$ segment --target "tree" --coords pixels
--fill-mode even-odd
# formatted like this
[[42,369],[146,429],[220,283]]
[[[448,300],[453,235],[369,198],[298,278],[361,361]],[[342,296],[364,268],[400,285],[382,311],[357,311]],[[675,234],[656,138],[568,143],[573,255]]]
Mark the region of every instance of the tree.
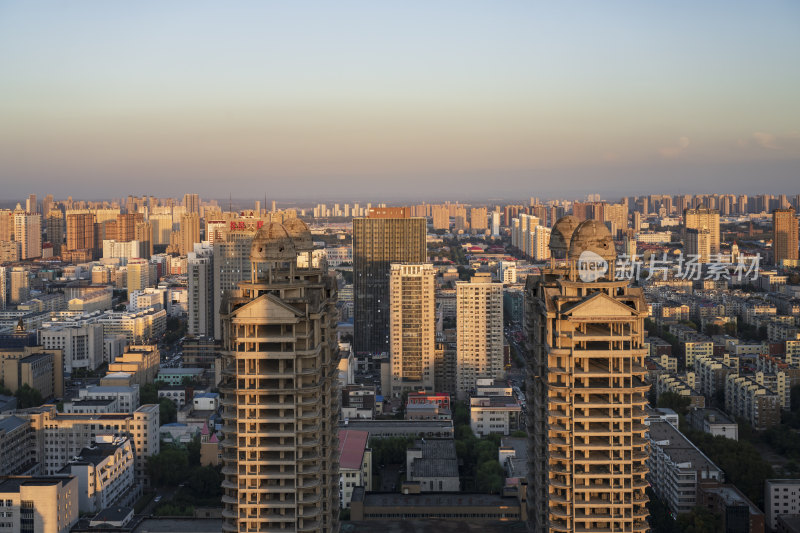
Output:
[[25,383],[19,388],[15,394],[18,404],[18,408],[36,407],[42,405],[43,401],[43,397],[39,391],[31,387],[29,384]]
[[671,409],[681,415],[686,415],[687,412],[691,403],[691,398],[671,392],[663,392],[658,399],[658,407]]
[[715,533],[722,530],[722,522],[720,516],[701,506],[696,506],[690,513],[686,513],[679,515],[677,523],[681,530],[687,533]]
[[496,459],[491,459],[480,463],[476,471],[476,487],[478,491],[493,494],[497,494],[502,490],[504,482],[505,472],[503,468]]
[[187,451],[176,446],[172,445],[164,445],[159,453],[148,457],[146,463],[146,471],[153,485],[160,487],[163,486],[174,486],[184,481],[188,473],[188,455]]
[[199,435],[195,435],[189,443],[187,444],[188,460],[189,465],[193,467],[200,466],[201,454],[201,444]]
[[220,472],[217,468],[210,466],[206,466],[193,469],[187,480],[186,485],[194,494],[198,498],[216,498],[221,497],[222,493],[221,484],[223,480]]
[[159,403],[158,394],[158,390],[155,384],[148,383],[140,387],[140,402],[143,404],[154,404]]
[[165,424],[173,423],[177,421],[177,408],[174,402],[167,398],[161,398],[158,403],[159,404],[160,418],[160,422],[162,425]]

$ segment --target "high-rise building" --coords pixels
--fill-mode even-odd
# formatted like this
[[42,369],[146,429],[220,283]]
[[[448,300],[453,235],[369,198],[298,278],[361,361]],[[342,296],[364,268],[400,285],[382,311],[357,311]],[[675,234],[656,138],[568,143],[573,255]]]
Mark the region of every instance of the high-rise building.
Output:
[[27,268],[20,266],[16,266],[7,271],[9,297],[8,302],[14,304],[18,304],[27,301],[30,297],[30,274]]
[[336,318],[336,282],[324,269],[298,267],[298,255],[307,254],[306,264],[313,265],[311,235],[304,223],[293,218],[284,224],[269,223],[257,231],[251,245],[251,280],[242,282],[223,302],[223,417],[226,436],[223,442],[223,532],[266,532],[285,531],[338,532],[339,493],[337,465],[338,393]]
[[115,240],[119,242],[129,242],[135,240],[136,232],[136,224],[144,220],[140,213],[126,213],[117,215],[116,219],[117,225],[116,223],[117,236]]
[[153,226],[148,222],[141,221],[136,223],[135,230],[135,240],[140,243],[140,257],[147,258],[149,259],[153,254]]
[[150,214],[149,221],[152,226],[153,240],[153,245],[165,245],[169,244],[170,234],[173,228],[172,221],[172,214],[156,214],[151,216]]
[[697,229],[687,228],[685,245],[686,253],[691,261],[692,256],[696,256],[699,263],[709,263],[711,254],[711,231],[707,228]]
[[720,253],[720,219],[719,210],[715,209],[698,208],[696,209],[687,209],[684,213],[684,223],[685,229],[694,229],[699,230],[704,229],[708,229],[710,233],[710,255],[715,255]]
[[457,330],[457,363],[456,384],[458,399],[467,400],[475,388],[477,379],[482,378],[501,379],[503,374],[503,283],[493,283],[489,273],[476,273],[469,282],[456,282]]
[[783,260],[798,260],[798,221],[793,208],[788,209],[777,209],[773,211],[773,243],[774,263],[779,266]]
[[0,242],[6,242],[14,240],[14,212],[8,209],[0,209]]
[[423,263],[427,260],[426,241],[426,218],[411,218],[409,208],[379,208],[371,210],[366,218],[354,218],[353,223],[354,301],[354,334],[355,350],[359,352],[381,353],[389,351],[389,272],[391,263]]
[[38,202],[36,194],[30,194],[26,201],[26,212],[33,214],[39,214],[38,206]]
[[63,212],[59,209],[52,209],[46,213],[46,228],[47,240],[53,245],[53,253],[56,257],[61,255],[62,245],[64,237],[65,228],[65,224]]
[[470,213],[470,229],[478,231],[484,231],[488,228],[487,221],[487,208],[483,207],[481,208],[471,208]]
[[449,212],[449,208],[446,206],[439,205],[435,206],[432,206],[432,225],[434,230],[449,230],[449,219],[450,221]]
[[193,214],[200,215],[200,200],[198,194],[185,194],[183,198],[183,202],[182,204],[185,209],[185,214]]
[[80,213],[67,213],[66,218],[66,250],[72,251],[81,250],[91,250],[91,256],[97,256],[95,225],[95,215],[89,212],[84,212]]
[[213,299],[214,324],[213,335],[218,340],[222,338],[222,329],[220,315],[221,306],[226,293],[238,288],[239,282],[248,280],[251,276],[250,267],[250,250],[254,232],[245,230],[228,232],[223,234],[224,240],[215,241],[213,245],[213,261],[214,271],[213,288],[214,292]]
[[8,281],[7,268],[3,266],[0,266],[0,310],[5,310],[8,296],[8,289],[7,285]]
[[417,263],[413,264],[390,264],[389,314],[391,384],[391,397],[400,397],[403,393],[421,390],[434,391],[434,364],[436,343],[435,334],[435,270],[432,264]]
[[144,289],[151,285],[150,274],[150,264],[147,259],[137,258],[129,258],[127,262],[127,288],[128,294],[132,294],[135,291]]
[[200,219],[198,215],[193,213],[188,213],[181,216],[180,231],[181,238],[180,245],[180,254],[185,255],[193,250],[194,244],[200,242]]
[[529,344],[531,351],[528,386],[529,431],[530,435],[528,495],[530,530],[541,532],[614,531],[643,532],[648,530],[646,463],[648,457],[644,408],[649,387],[643,380],[645,375],[644,318],[648,309],[641,289],[629,287],[627,281],[614,281],[614,244],[607,226],[591,219],[578,225],[574,217],[563,217],[553,228],[550,247],[555,261],[538,276],[528,278],[526,315]]
[[213,249],[195,246],[195,250],[189,253],[187,260],[188,282],[188,293],[187,300],[188,314],[187,333],[195,337],[206,336],[214,337],[214,276]]
[[14,230],[15,240],[20,243],[20,259],[24,260],[34,258],[41,257],[42,253],[42,245],[41,216],[38,214],[33,214],[19,210],[14,211]]

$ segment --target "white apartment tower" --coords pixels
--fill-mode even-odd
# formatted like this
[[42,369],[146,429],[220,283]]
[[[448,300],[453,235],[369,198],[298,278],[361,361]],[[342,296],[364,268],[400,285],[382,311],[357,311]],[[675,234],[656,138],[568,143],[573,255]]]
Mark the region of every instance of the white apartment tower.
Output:
[[462,400],[467,400],[475,387],[477,378],[503,378],[503,283],[493,283],[489,273],[478,273],[468,282],[456,282],[457,333],[457,363],[456,386],[457,397]]
[[435,322],[435,293],[434,286],[435,270],[432,264],[418,263],[409,264],[391,264],[389,285],[390,337],[391,395],[398,398],[405,391],[423,390],[434,392]]

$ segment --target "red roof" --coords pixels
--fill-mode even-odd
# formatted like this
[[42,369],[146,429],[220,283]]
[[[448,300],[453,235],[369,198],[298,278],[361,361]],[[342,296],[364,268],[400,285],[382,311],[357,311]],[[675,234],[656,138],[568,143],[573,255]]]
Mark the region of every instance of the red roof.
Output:
[[349,430],[339,430],[339,458],[340,468],[355,470],[360,470],[363,461],[363,457],[366,446],[369,433],[367,431]]

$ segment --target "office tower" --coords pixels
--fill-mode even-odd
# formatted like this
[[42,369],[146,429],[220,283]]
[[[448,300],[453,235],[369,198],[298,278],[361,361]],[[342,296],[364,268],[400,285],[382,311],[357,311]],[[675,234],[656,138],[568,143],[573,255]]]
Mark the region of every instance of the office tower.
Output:
[[14,213],[14,236],[16,241],[20,243],[20,260],[42,257],[42,246],[41,215],[28,213],[17,209]]
[[200,219],[198,215],[193,213],[186,213],[181,217],[180,230],[181,237],[180,246],[180,255],[184,255],[193,250],[194,244],[200,242]]
[[486,230],[488,228],[487,223],[487,210],[484,206],[483,208],[472,208],[470,211],[470,229],[481,232]]
[[457,360],[456,389],[459,400],[467,400],[474,389],[478,378],[486,378],[501,379],[503,374],[503,283],[492,283],[490,273],[477,273],[467,282],[456,282],[457,330]]
[[64,215],[60,209],[52,209],[46,213],[46,226],[47,240],[53,245],[53,253],[56,257],[61,255],[62,245],[64,237],[65,227]]
[[140,257],[147,258],[149,259],[153,254],[153,227],[149,222],[139,221],[135,227],[135,238],[133,239],[140,243]]
[[432,206],[432,224],[434,230],[449,230],[450,225],[449,210],[448,206]]
[[798,220],[796,217],[794,209],[777,209],[773,211],[773,243],[774,263],[779,266],[783,260],[798,260]]
[[391,263],[423,263],[427,260],[426,243],[426,218],[411,218],[408,208],[381,208],[371,210],[366,218],[354,218],[353,223],[354,301],[354,334],[355,350],[359,352],[381,353],[389,351],[389,272]]
[[142,290],[151,285],[150,274],[150,264],[148,260],[134,257],[127,260],[127,290],[130,295],[133,291]]
[[313,247],[310,233],[302,221],[291,219],[283,225],[272,222],[259,229],[251,243],[251,280],[242,282],[223,302],[223,381],[221,385],[225,438],[223,442],[223,531],[234,532],[285,531],[338,532],[339,493],[337,465],[338,393],[336,317],[336,281],[323,269],[297,267],[299,254],[305,254],[309,266]]
[[391,385],[391,396],[396,398],[407,392],[422,390],[434,392],[435,324],[436,326],[434,281],[436,272],[432,264],[418,263],[414,264],[394,264],[390,265],[389,286],[389,314]]
[[36,194],[31,194],[26,201],[26,212],[33,214],[39,214],[38,207],[38,203]]
[[686,230],[685,253],[688,257],[686,259],[691,261],[694,256],[698,257],[697,262],[702,263],[706,263],[710,262],[711,238],[711,233],[708,228],[696,229],[690,228]]
[[698,209],[687,209],[684,213],[684,223],[685,229],[708,229],[710,233],[710,255],[715,255],[720,253],[720,224],[719,211],[716,209],[696,208]]
[[200,200],[198,194],[185,194],[183,198],[182,204],[185,209],[185,214],[193,214],[200,215]]
[[[617,531],[647,532],[646,460],[648,456],[644,408],[649,387],[644,381],[646,350],[643,345],[644,323],[647,307],[641,288],[630,288],[625,281],[614,281],[615,250],[611,235],[604,224],[590,220],[577,225],[574,217],[563,217],[553,228],[550,247],[555,262],[536,277],[529,277],[526,289],[528,341],[531,352],[528,385],[529,432],[530,436],[528,495],[530,530],[538,532]],[[592,252],[595,260],[590,262],[578,260],[584,252]]]
[[187,332],[194,336],[214,336],[214,288],[213,284],[214,278],[213,249],[196,246],[194,251],[189,253],[187,258],[188,290],[187,300],[188,314]]
[[81,213],[68,213],[66,216],[66,250],[70,251],[83,250],[90,250],[92,256],[96,256],[95,214],[87,212]]
[[551,229],[540,225],[536,225],[529,230],[530,255],[533,260],[538,261],[543,261],[550,258],[550,249],[549,245],[551,233]]

